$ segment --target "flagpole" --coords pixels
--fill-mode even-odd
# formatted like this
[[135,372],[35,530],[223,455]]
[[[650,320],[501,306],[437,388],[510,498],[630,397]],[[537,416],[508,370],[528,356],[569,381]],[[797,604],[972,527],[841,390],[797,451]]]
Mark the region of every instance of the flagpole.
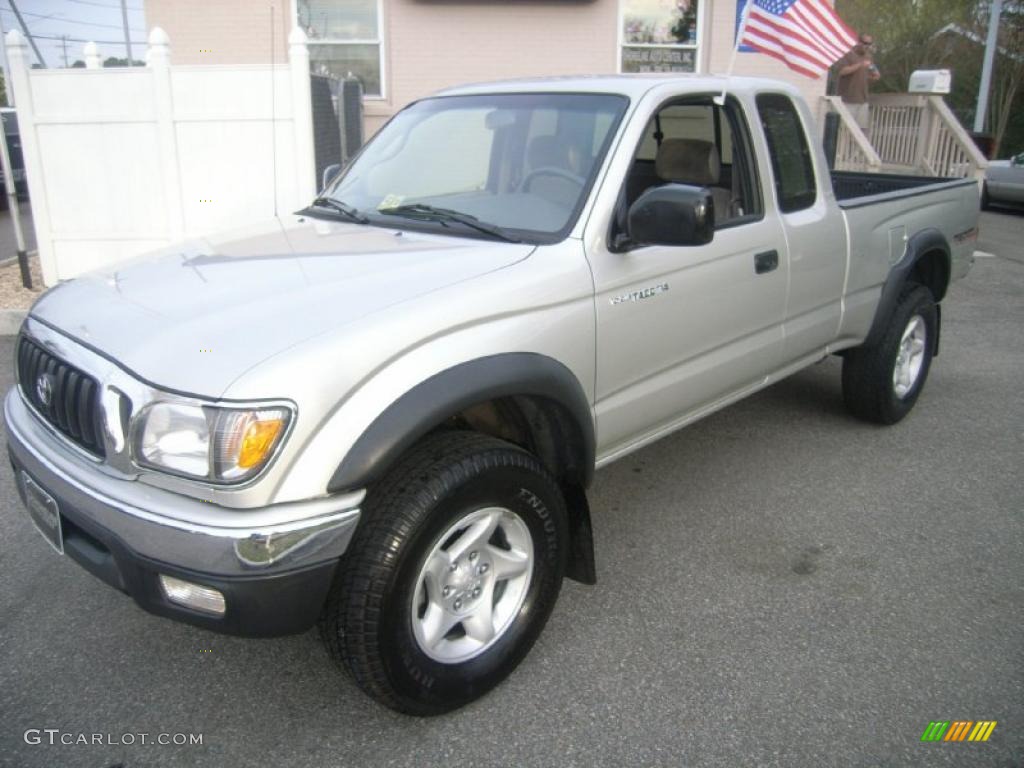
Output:
[[730,57],[729,63],[725,77],[726,82],[720,95],[714,98],[714,102],[719,106],[723,106],[725,102],[728,84],[728,79],[732,73],[743,35],[747,23],[750,6],[754,0],[748,0],[744,5],[740,23],[737,29],[735,42]]

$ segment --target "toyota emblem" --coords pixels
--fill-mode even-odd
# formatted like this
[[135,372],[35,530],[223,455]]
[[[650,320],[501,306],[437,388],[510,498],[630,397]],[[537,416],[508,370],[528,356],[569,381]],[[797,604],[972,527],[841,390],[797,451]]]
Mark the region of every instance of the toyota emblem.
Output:
[[53,377],[48,373],[44,373],[37,378],[36,385],[36,393],[41,404],[46,407],[49,407],[53,396]]

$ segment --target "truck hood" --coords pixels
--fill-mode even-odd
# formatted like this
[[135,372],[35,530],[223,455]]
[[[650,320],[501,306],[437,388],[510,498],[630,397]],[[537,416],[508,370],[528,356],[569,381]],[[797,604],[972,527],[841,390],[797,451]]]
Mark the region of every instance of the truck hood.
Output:
[[513,264],[527,257],[535,246],[394,230],[296,216],[283,225],[278,220],[220,237],[192,241],[60,284],[35,302],[30,315],[107,355],[137,375],[163,388],[213,397],[221,396],[237,377],[260,362],[307,339],[428,293]]

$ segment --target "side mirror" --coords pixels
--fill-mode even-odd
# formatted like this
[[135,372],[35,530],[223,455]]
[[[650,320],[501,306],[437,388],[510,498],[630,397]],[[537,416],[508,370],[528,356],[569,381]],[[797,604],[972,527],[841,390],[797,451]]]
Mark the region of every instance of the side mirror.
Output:
[[707,188],[672,183],[648,189],[630,206],[627,216],[628,240],[633,245],[654,245],[695,246],[704,245],[712,241],[714,232],[714,201],[711,192]]
[[343,166],[340,164],[331,164],[326,167],[323,172],[322,177],[321,192],[328,187],[328,186],[341,171]]

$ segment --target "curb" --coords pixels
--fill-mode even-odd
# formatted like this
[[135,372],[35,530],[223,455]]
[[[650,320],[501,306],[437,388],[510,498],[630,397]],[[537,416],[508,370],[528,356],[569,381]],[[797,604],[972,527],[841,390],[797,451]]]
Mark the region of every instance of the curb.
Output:
[[0,309],[0,336],[12,336],[17,334],[27,314],[27,310]]

